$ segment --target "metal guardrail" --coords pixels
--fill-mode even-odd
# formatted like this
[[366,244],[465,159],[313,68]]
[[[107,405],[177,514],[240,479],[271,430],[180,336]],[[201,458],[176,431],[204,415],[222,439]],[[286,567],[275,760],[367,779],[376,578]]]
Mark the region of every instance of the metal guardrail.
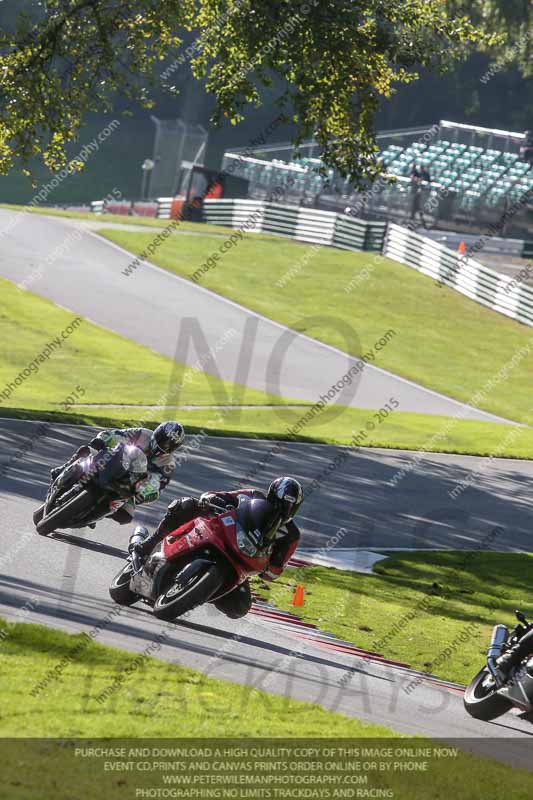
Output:
[[[355,251],[382,252],[384,256],[410,267],[459,292],[475,301],[526,325],[533,326],[533,290],[518,278],[514,279],[490,269],[474,259],[453,250],[426,236],[421,235],[394,223],[372,222],[357,219],[345,214],[245,199],[216,199],[203,201],[202,221],[247,231],[271,233],[310,243]],[[167,218],[172,215],[175,198],[159,198],[157,202],[157,217]],[[522,247],[522,256],[530,253],[531,243],[514,240],[513,247]],[[93,201],[90,206],[95,214],[106,210],[103,201]]]
[[262,201],[221,199],[203,201],[203,219],[207,222],[255,232],[272,233],[303,241],[350,250],[368,250],[378,252],[382,250],[385,236],[386,224],[382,222],[368,222],[337,213]]
[[383,254],[385,256],[413,268],[437,281],[490,308],[522,323],[533,326],[533,290],[526,285],[494,271],[476,261],[418,234],[395,224],[389,224]]

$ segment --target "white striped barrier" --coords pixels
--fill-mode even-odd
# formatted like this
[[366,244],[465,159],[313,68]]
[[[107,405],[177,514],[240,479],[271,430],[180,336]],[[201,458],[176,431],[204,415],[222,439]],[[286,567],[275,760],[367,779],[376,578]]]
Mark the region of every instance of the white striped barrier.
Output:
[[396,224],[389,224],[383,251],[383,255],[405,265],[409,266],[481,304],[522,323],[533,326],[533,289],[506,276],[496,272],[476,261]]
[[[245,199],[208,199],[203,202],[202,217],[205,222],[255,232],[273,233],[301,241],[355,251],[383,252],[386,257],[413,268],[479,303],[526,325],[533,326],[533,289],[523,283],[496,272],[476,261],[448,248],[432,239],[422,236],[394,223],[369,222],[338,213]],[[179,201],[174,197],[157,198],[157,218],[170,218]],[[105,201],[92,201],[91,210],[96,213],[103,213]]]
[[332,212],[261,201],[233,199],[204,200],[203,207],[203,218],[205,222],[258,232],[271,233],[311,243],[351,250],[365,250],[382,251],[385,234],[386,224],[381,222],[368,222],[345,215]]
[[172,205],[174,198],[172,197],[166,197],[162,198],[157,198],[157,210],[156,214],[157,218],[169,219],[171,214]]

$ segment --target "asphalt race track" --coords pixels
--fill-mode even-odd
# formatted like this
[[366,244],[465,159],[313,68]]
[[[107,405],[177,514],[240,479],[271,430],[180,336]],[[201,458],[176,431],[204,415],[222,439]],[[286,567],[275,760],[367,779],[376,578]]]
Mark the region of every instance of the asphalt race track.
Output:
[[[191,282],[146,263],[128,277],[122,272],[132,261],[132,255],[96,235],[86,226],[64,219],[0,210],[0,275],[20,284],[70,310],[178,361],[197,366],[199,357],[206,372],[218,370],[219,377],[288,398],[315,402],[358,361],[320,342],[295,333]],[[399,400],[399,410],[453,416],[465,409],[463,404],[367,364],[352,386],[347,388],[335,399],[340,405],[379,409],[393,397]],[[188,326],[199,338],[196,352],[191,344],[178,348],[179,337]],[[465,415],[471,419],[500,420],[493,415],[471,408]],[[216,364],[203,360],[211,347],[217,350]],[[237,331],[219,350],[217,345],[226,340],[229,330]],[[355,327],[344,332],[352,339],[358,335]],[[340,331],[339,322],[331,318],[329,324]],[[364,350],[372,349],[374,342],[364,341]],[[295,326],[303,321],[295,315]],[[191,265],[191,273],[200,265]]]
[[[533,733],[530,723],[509,713],[494,723],[479,723],[465,714],[459,692],[424,682],[408,695],[402,688],[413,678],[398,668],[322,649],[254,616],[232,623],[212,608],[194,611],[173,626],[157,622],[144,606],[121,610],[98,636],[98,641],[142,652],[163,629],[169,634],[157,656],[243,685],[235,693],[235,703],[245,711],[249,687],[319,703],[326,707],[408,733],[448,738],[467,737],[461,746],[478,753],[494,755],[516,766],[531,767],[528,739]],[[497,526],[503,529],[492,545],[499,550],[526,547],[529,525],[527,491],[533,464],[507,461],[497,464],[481,484],[485,489],[470,489],[455,502],[446,493],[475,466],[478,459],[428,455],[394,488],[386,488],[391,476],[413,454],[366,450],[354,453],[308,500],[303,518],[304,544],[324,544],[342,525],[348,530],[342,546],[474,547]],[[108,597],[108,584],[121,565],[130,529],[105,521],[92,530],[65,532],[45,540],[34,533],[30,514],[43,496],[50,467],[66,458],[92,430],[51,424],[45,429],[27,421],[0,420],[0,502],[3,548],[0,557],[0,615],[12,620],[25,603],[32,602],[30,620],[73,632],[88,631],[116,608]],[[168,501],[177,493],[231,487],[244,471],[252,472],[273,446],[271,442],[208,438],[183,466],[164,500]],[[315,445],[287,444],[254,480],[262,486],[274,473],[293,472],[307,484],[340,448]],[[161,502],[140,514],[138,519],[152,525],[165,504]],[[349,608],[346,619],[356,619],[357,608]],[[434,520],[427,530],[419,523],[426,518]],[[471,514],[463,523],[452,514]],[[394,620],[383,620],[383,632]]]

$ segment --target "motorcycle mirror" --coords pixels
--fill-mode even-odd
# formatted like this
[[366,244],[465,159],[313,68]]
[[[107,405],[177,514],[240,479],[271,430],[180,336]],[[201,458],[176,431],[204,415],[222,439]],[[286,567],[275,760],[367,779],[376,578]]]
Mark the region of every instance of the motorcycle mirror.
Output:
[[522,623],[526,625],[529,625],[525,616],[521,611],[517,610],[516,609],[515,614],[516,618]]

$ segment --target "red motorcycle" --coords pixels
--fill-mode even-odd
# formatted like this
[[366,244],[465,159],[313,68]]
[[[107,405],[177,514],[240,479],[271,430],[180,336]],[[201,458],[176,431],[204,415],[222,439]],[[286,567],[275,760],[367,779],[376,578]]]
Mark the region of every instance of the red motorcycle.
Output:
[[[248,577],[261,573],[267,568],[278,525],[277,513],[266,500],[242,498],[237,508],[221,511],[220,507],[209,504],[204,514],[172,531],[152,552],[143,563],[136,557],[130,556],[124,568],[118,573],[109,589],[112,599],[119,604],[129,606],[141,599],[152,607],[154,615],[162,620],[172,620],[200,605],[218,600],[244,582]],[[130,541],[142,540],[147,532],[137,528]]]

